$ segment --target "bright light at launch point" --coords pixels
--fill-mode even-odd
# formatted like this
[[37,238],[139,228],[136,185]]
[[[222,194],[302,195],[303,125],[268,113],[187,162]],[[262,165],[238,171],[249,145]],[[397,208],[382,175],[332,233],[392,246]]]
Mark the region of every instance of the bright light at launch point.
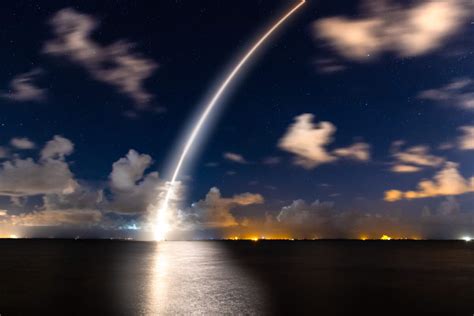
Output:
[[221,84],[207,105],[193,129],[187,140],[174,170],[172,177],[167,186],[165,196],[156,212],[156,222],[154,228],[154,232],[155,240],[160,241],[165,239],[166,234],[169,230],[168,215],[169,204],[176,188],[177,179],[188,154],[191,148],[208,117],[219,101],[230,84],[243,67],[266,40],[292,15],[307,1],[302,0],[282,17],[257,41],[237,64]]

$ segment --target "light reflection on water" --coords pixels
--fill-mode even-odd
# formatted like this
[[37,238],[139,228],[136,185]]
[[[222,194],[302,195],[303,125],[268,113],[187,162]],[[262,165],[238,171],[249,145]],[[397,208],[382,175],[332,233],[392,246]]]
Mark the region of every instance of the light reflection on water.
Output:
[[458,241],[381,242],[353,241],[276,242],[167,242],[163,243],[92,240],[12,240],[0,242],[0,313],[4,315],[214,315],[218,314],[323,315],[472,315],[474,286],[474,244]]
[[207,314],[242,314],[251,315],[264,313],[264,292],[260,287],[258,283],[233,263],[223,247],[217,243],[209,242],[161,242],[156,244],[156,251],[148,261],[149,267],[145,270],[150,274],[143,279],[149,284],[144,287],[146,298],[138,309],[145,315]]

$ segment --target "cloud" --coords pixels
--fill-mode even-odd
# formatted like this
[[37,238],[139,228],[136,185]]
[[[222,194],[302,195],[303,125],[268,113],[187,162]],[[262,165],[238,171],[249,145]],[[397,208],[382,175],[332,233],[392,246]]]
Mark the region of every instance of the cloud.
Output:
[[380,27],[382,21],[375,19],[352,20],[342,17],[333,17],[319,20],[315,22],[314,27],[316,37],[327,42],[340,54],[345,58],[361,60],[366,59],[369,55],[382,49],[380,41],[375,32],[375,29]]
[[457,146],[452,142],[445,142],[441,143],[438,147],[438,150],[447,150],[455,148]]
[[335,203],[327,201],[321,201],[317,200],[311,204],[301,199],[294,201],[289,205],[282,207],[276,218],[276,222],[269,222],[273,230],[279,231],[294,238],[358,238],[362,233],[371,233],[372,237],[376,238],[380,237],[382,232],[385,233],[395,230],[399,233],[405,229],[394,219],[390,213],[382,213],[357,210],[343,210],[336,208]]
[[70,7],[57,12],[50,21],[55,37],[44,45],[43,51],[50,55],[63,57],[85,68],[94,79],[114,86],[122,93],[130,97],[135,103],[138,108],[145,108],[153,96],[143,88],[144,81],[152,75],[157,66],[152,60],[144,58],[130,49],[133,45],[124,41],[120,41],[106,46],[101,45],[93,40],[91,35],[100,23],[96,19],[88,15],[80,13]]
[[362,143],[360,142],[352,145],[348,147],[342,148],[337,149],[333,151],[334,154],[340,157],[361,161],[369,161],[370,159],[370,145],[366,143]]
[[63,160],[65,156],[70,155],[74,150],[74,144],[68,139],[58,135],[55,135],[53,139],[47,142],[46,146],[42,149],[41,154],[41,159],[56,159]]
[[411,165],[397,164],[392,166],[391,171],[398,173],[407,173],[418,172],[422,170],[422,168],[415,166]]
[[474,177],[465,180],[458,170],[458,165],[452,162],[447,162],[442,170],[441,170],[435,175],[433,180],[424,180],[419,183],[417,190],[411,191],[389,190],[385,192],[385,200],[391,202],[392,202],[404,199],[413,199],[426,198],[440,196],[449,196],[465,194],[474,191]]
[[387,2],[365,1],[366,12],[362,12],[363,18],[350,18],[339,16],[325,18],[315,21],[313,25],[315,38],[326,43],[342,57],[352,60],[365,61],[384,53],[389,52],[405,57],[410,57],[425,54],[439,48],[453,35],[460,29],[463,23],[468,16],[469,5],[467,1],[459,0],[427,0],[415,5],[405,8]]
[[[0,195],[9,196],[27,196],[58,193],[65,194],[72,193],[78,185],[67,163],[63,161],[64,156],[72,153],[73,144],[68,140],[59,136],[55,136],[53,140],[49,141],[42,150],[41,159],[35,162],[32,158],[21,159],[16,157],[11,160],[3,162],[0,166]],[[58,144],[68,144],[68,146],[58,146]]]
[[235,195],[230,198],[223,198],[219,189],[213,186],[207,194],[204,200],[201,200],[192,204],[191,208],[187,212],[187,221],[191,221],[195,225],[206,228],[221,228],[240,225],[232,213],[232,209],[239,206],[246,206],[264,203],[264,198],[260,194],[246,193]]
[[276,165],[281,163],[281,158],[279,157],[274,156],[270,156],[263,159],[262,162],[265,165],[270,165],[268,166]]
[[102,213],[96,210],[69,210],[65,211],[63,210],[59,211],[55,210],[46,210],[44,211],[35,211],[30,213],[26,213],[16,216],[10,216],[9,222],[13,225],[30,226],[70,226],[85,225],[90,226],[98,224],[102,218]]
[[163,182],[159,177],[157,172],[151,172],[145,175],[145,170],[151,166],[152,160],[150,156],[138,153],[134,150],[130,150],[125,157],[121,158],[113,164],[108,183],[96,189],[87,183],[76,180],[64,157],[72,153],[74,145],[69,140],[56,135],[53,140],[49,141],[41,151],[41,159],[35,162],[32,158],[20,159],[15,157],[11,160],[3,162],[0,166],[0,195],[16,198],[30,196],[41,195],[43,200],[41,211],[60,210],[66,211],[79,209],[96,210],[127,214],[145,214],[150,203],[154,202],[163,186]]
[[0,166],[0,195],[9,196],[27,196],[52,193],[68,193],[73,191],[77,185],[67,163],[56,160],[51,160],[36,162],[29,158],[25,159],[14,159],[10,161],[3,162]]
[[465,78],[458,78],[453,80],[449,83],[441,87],[433,89],[425,90],[418,94],[418,98],[426,100],[434,101],[441,104],[445,104],[449,106],[455,106],[462,109],[469,110],[474,110],[474,82],[472,79],[464,77]]
[[397,141],[392,144],[392,155],[395,160],[391,169],[392,172],[402,173],[406,173],[417,172],[422,170],[426,167],[439,167],[445,162],[444,158],[440,157],[430,154],[430,147],[422,145],[414,146],[408,148],[404,150],[402,150],[403,141]]
[[145,170],[149,167],[152,162],[152,158],[148,155],[142,155],[138,154],[135,150],[130,150],[126,156],[126,157],[120,159],[113,164],[113,169],[110,175],[111,187],[118,189],[127,189],[131,188],[135,186],[137,181],[141,179]]
[[0,146],[0,159],[7,158],[9,156],[9,152],[7,148]]
[[23,138],[18,137],[11,139],[10,144],[14,147],[18,149],[22,149],[24,150],[28,149],[32,149],[36,147],[36,145],[32,141],[27,138]]
[[224,158],[230,161],[242,164],[247,164],[248,162],[242,155],[235,153],[229,152],[225,152],[223,155]]
[[134,150],[130,150],[125,157],[121,158],[113,164],[112,172],[109,177],[109,184],[112,195],[111,200],[108,207],[115,212],[124,213],[145,213],[149,205],[154,202],[163,186],[164,185],[157,172],[152,172],[145,175],[145,170],[149,168],[153,162],[151,156],[144,154],[140,154]]
[[326,74],[330,74],[340,72],[346,69],[346,67],[335,59],[333,58],[318,58],[320,59],[316,59],[315,64],[317,66],[317,70],[322,73]]
[[474,126],[463,126],[459,128],[463,133],[463,135],[459,137],[458,141],[458,145],[459,149],[464,150],[474,150]]
[[441,215],[446,216],[456,215],[460,213],[460,205],[458,201],[453,197],[452,196],[448,196],[445,200],[440,203],[437,213]]
[[36,86],[34,80],[42,73],[42,69],[36,68],[31,71],[26,73],[20,74],[13,78],[9,86],[9,91],[5,92],[0,92],[0,96],[6,99],[17,102],[37,101],[42,101],[46,99],[46,89],[42,89]]
[[280,140],[278,146],[282,149],[296,155],[295,160],[295,164],[302,166],[309,169],[325,163],[329,163],[335,161],[337,158],[330,154],[325,147],[333,141],[332,136],[336,130],[336,127],[330,122],[324,121],[317,124],[313,124],[314,115],[306,113],[298,116],[295,118],[295,122],[288,129],[285,135]]
[[94,190],[85,184],[77,187],[73,192],[68,194],[60,193],[51,193],[43,195],[42,199],[43,203],[38,209],[32,212],[26,212],[10,216],[9,221],[12,225],[31,226],[92,226],[104,224],[104,213],[102,209],[105,208],[107,201],[106,201],[102,190]]
[[277,216],[277,220],[280,222],[285,222],[295,224],[304,224],[309,222],[307,221],[312,221],[314,225],[314,219],[317,217],[324,217],[323,213],[329,213],[333,212],[334,204],[333,202],[321,202],[317,200],[309,205],[303,200],[294,200],[291,205],[283,207]]
[[278,147],[295,155],[294,163],[308,169],[314,168],[322,164],[334,162],[340,158],[352,159],[354,160],[365,161],[370,160],[369,145],[364,143],[356,143],[348,147],[336,149],[332,152],[328,151],[326,147],[333,142],[333,135],[337,128],[330,122],[324,121],[314,124],[313,121],[314,115],[306,113],[295,117],[295,122],[288,129],[285,135],[279,140]]
[[264,236],[266,238],[359,238],[363,236],[371,238],[379,238],[384,234],[397,238],[457,238],[461,232],[471,229],[474,218],[468,203],[468,210],[463,209],[462,204],[453,197],[448,197],[439,204],[418,202],[418,206],[411,206],[407,209],[384,207],[366,207],[361,208],[355,204],[346,209],[338,207],[334,202],[317,200],[311,203],[300,199],[287,204],[279,209],[265,204],[248,207],[221,207],[219,202],[213,202],[222,198],[219,191],[215,188],[209,191],[207,198],[198,202],[204,204],[201,209],[195,205],[189,210],[180,214],[179,218],[189,224],[180,226],[182,230],[173,232],[174,238],[182,239],[197,238],[252,238]]
[[[113,163],[108,182],[92,182],[76,180],[69,167],[66,156],[72,153],[74,146],[72,142],[60,136],[56,136],[40,150],[41,157],[37,162],[31,158],[21,159],[15,156],[11,159],[0,164],[0,196],[8,196],[14,213],[1,215],[0,224],[24,226],[49,226],[62,227],[75,226],[89,228],[93,226],[97,228],[114,230],[119,229],[128,223],[132,216],[137,223],[148,221],[148,207],[157,200],[165,183],[159,178],[157,172],[145,172],[153,163],[151,156],[130,150],[126,156]],[[247,195],[242,195],[234,202],[243,205],[249,203]],[[42,203],[37,203],[38,199],[26,199],[31,196],[37,196],[41,198]]]

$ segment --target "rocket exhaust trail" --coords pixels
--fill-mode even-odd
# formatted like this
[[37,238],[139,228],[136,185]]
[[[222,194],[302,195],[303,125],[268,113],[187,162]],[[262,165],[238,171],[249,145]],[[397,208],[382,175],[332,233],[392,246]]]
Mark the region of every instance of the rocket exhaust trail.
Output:
[[167,214],[169,203],[174,191],[179,174],[189,152],[195,140],[207,119],[226,89],[247,62],[267,39],[291,16],[306,2],[306,0],[302,0],[282,17],[256,42],[233,69],[221,84],[206,107],[192,131],[184,147],[167,188],[165,197],[158,211],[156,224],[154,228],[155,240],[164,240],[168,229],[167,218]]

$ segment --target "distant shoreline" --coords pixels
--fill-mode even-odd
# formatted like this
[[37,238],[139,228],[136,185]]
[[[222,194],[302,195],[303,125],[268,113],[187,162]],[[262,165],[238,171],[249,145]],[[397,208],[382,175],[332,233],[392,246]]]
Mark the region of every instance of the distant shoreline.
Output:
[[167,240],[163,241],[143,240],[123,238],[40,238],[0,238],[0,242],[3,241],[115,241],[138,242],[154,243],[167,242],[240,242],[247,242],[251,243],[268,242],[463,242],[468,243],[470,242],[462,239],[393,239],[389,240],[373,239],[367,239],[363,240],[359,239],[302,239],[261,239],[257,240],[247,239],[241,239],[237,240],[231,239],[206,239],[184,240]]

